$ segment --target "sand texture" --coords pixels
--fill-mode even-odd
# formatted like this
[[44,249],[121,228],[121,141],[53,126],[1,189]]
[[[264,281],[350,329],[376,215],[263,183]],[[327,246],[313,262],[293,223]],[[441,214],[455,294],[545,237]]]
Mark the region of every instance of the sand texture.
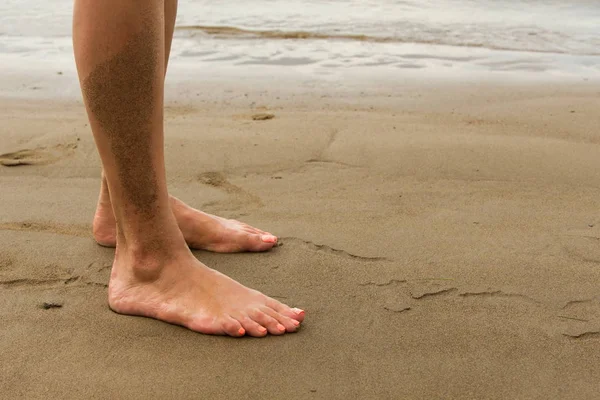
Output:
[[100,165],[83,108],[79,103],[0,100],[0,397],[36,399],[60,398],[187,399],[592,399],[600,397],[600,92],[599,86],[500,86],[476,84],[397,88],[369,93],[327,93],[280,96],[258,89],[243,96],[206,92],[196,99],[171,100],[166,109],[166,151],[170,193],[205,211],[242,220],[281,236],[282,245],[267,253],[226,255],[194,252],[204,263],[276,298],[307,310],[307,319],[299,333],[263,339],[210,337],[150,319],[120,316],[110,311],[105,300],[114,250],[97,246],[91,236],[91,222],[99,187]]

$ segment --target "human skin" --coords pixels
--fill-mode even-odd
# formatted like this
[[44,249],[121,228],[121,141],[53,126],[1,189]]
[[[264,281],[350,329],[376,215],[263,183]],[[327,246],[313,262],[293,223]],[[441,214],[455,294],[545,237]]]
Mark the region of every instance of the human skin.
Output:
[[[256,252],[269,250],[277,244],[277,237],[269,233],[236,220],[223,218],[194,209],[175,197],[169,196],[173,213],[188,245],[191,248],[225,253],[251,251]],[[93,235],[98,244],[108,247],[116,247],[116,231],[117,227],[105,174],[103,172],[96,212],[93,221]],[[177,0],[164,0],[164,49],[165,62],[164,75],[166,73],[174,31],[178,4]]]
[[166,60],[165,21],[165,0],[75,0],[73,34],[75,57],[84,101],[102,164],[116,223],[116,249],[108,290],[110,307],[117,313],[150,317],[208,334],[264,336],[268,333],[278,335],[296,331],[304,318],[304,311],[290,307],[249,288],[204,265],[191,254],[172,208],[172,203],[167,191],[164,156],[163,109]]

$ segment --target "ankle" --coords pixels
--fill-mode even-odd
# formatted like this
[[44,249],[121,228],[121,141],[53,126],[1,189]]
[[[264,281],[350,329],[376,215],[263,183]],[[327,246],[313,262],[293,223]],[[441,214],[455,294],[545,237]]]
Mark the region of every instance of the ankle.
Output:
[[132,278],[136,281],[155,281],[162,275],[165,268],[169,265],[173,265],[173,261],[181,257],[185,251],[190,252],[186,245],[181,248],[177,248],[172,245],[157,242],[151,243],[147,242],[143,243],[137,242],[136,243],[118,244],[115,254],[115,267],[112,271],[120,276],[128,276]]
[[143,254],[164,253],[185,243],[184,239],[178,226],[177,221],[169,205],[165,207],[157,207],[149,213],[141,213],[135,208],[130,207],[117,210],[115,217],[118,234],[117,240],[128,253],[134,252]]
[[166,235],[162,233],[156,234],[135,235],[134,237],[127,237],[121,234],[118,240],[119,245],[118,247],[119,253],[123,254],[132,260],[141,261],[148,259],[159,259],[163,258],[167,259],[173,256],[173,254],[179,252],[181,248],[186,247],[181,232],[177,231],[170,235]]

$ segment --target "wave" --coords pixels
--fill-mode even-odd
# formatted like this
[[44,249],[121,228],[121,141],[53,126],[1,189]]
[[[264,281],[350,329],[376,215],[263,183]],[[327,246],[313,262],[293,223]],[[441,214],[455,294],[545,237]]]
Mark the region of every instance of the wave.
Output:
[[[252,30],[229,26],[184,25],[175,27],[177,31],[190,32],[201,32],[222,39],[262,39],[285,40],[343,40],[378,43],[410,43],[436,45],[442,45],[460,47],[489,49],[492,50],[526,52],[550,54],[572,54],[572,52],[555,49],[549,50],[541,49],[512,47],[481,43],[460,43],[450,40],[430,39],[432,40],[414,38],[406,39],[395,37],[375,36],[362,34],[326,33],[303,31],[259,30]],[[600,56],[600,52],[589,52],[576,55]]]
[[280,39],[318,39],[323,40],[328,39],[347,40],[373,42],[397,42],[401,40],[390,37],[381,37],[356,34],[328,34],[315,32],[301,31],[260,30],[249,30],[235,27],[225,26],[211,26],[193,25],[191,26],[178,26],[175,30],[182,31],[199,31],[211,35],[221,37],[240,38],[257,38]]

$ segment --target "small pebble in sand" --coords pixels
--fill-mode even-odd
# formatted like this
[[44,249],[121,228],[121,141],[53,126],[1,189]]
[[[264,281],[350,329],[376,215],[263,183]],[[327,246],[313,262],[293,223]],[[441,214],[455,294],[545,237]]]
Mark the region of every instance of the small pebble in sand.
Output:
[[47,310],[53,308],[61,308],[63,307],[62,303],[49,302],[45,302],[41,304],[40,308]]
[[275,118],[275,116],[274,114],[266,113],[259,113],[261,114],[256,114],[252,116],[252,119],[256,121],[269,120]]

